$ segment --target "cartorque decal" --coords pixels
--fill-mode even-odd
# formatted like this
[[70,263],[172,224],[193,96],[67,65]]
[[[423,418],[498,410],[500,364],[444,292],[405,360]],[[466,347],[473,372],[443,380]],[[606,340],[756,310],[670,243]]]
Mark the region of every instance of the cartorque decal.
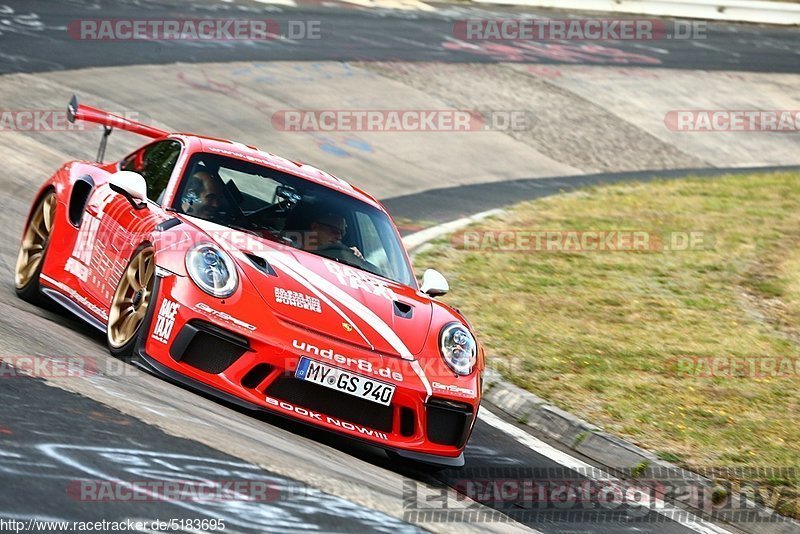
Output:
[[468,398],[474,398],[476,395],[474,389],[465,388],[450,384],[444,384],[437,381],[433,381],[432,384],[433,389],[444,391]]
[[245,322],[224,312],[215,309],[201,302],[194,306],[195,311],[199,311],[216,317],[228,323],[249,331],[251,332],[256,330],[255,326]]

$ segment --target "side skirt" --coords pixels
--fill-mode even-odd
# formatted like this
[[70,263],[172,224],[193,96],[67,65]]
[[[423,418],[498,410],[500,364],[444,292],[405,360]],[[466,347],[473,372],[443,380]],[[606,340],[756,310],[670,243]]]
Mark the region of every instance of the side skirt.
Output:
[[106,325],[101,321],[92,315],[79,304],[57,290],[52,288],[42,287],[41,292],[46,296],[80,319],[97,329],[102,333],[106,333]]

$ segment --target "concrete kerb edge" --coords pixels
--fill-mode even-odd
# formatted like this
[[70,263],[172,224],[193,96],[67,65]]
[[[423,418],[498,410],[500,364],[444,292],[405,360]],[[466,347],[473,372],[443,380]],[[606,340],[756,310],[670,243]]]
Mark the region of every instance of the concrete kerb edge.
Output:
[[[648,471],[667,472],[673,478],[683,480],[697,480],[705,489],[716,486],[712,480],[660,459],[652,453],[636,445],[604,431],[599,427],[584,420],[507,381],[495,369],[487,368],[484,377],[483,401],[488,402],[521,425],[526,426],[612,471],[624,472],[641,471],[640,479],[648,480]],[[422,230],[404,237],[403,241],[412,257],[432,246],[431,242],[458,231],[478,221],[504,213],[505,209],[493,209]],[[741,531],[757,534],[794,534],[800,531],[800,522],[781,516],[781,520],[758,522],[729,522]],[[747,500],[748,506],[770,516],[777,512]],[[703,515],[703,509],[691,507],[694,512]],[[659,480],[655,476],[649,480]]]

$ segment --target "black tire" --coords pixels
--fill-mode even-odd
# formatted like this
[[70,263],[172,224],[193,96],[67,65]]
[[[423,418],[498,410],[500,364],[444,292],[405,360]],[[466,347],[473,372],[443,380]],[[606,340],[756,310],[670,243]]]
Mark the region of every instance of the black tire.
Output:
[[42,294],[40,284],[40,276],[47,252],[54,223],[51,219],[47,236],[41,244],[41,252],[37,265],[32,273],[28,273],[24,280],[20,280],[20,271],[23,254],[28,253],[24,249],[32,231],[32,225],[36,224],[37,218],[42,211],[45,203],[49,201],[53,202],[52,214],[55,215],[55,191],[49,188],[36,202],[29,215],[18,255],[15,271],[15,292],[19,298],[34,305],[51,308],[51,301]]

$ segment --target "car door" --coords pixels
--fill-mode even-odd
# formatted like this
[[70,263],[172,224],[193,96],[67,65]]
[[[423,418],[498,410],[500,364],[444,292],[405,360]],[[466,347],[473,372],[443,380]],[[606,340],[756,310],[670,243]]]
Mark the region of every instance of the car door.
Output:
[[120,170],[136,171],[143,176],[147,185],[148,202],[145,207],[136,208],[122,195],[105,186],[98,187],[92,194],[87,204],[76,243],[76,257],[88,267],[88,274],[82,282],[82,290],[92,304],[107,311],[120,277],[136,249],[156,226],[168,217],[158,204],[173,175],[182,150],[182,143],[169,139],[155,142],[145,146],[123,159],[119,166]]

